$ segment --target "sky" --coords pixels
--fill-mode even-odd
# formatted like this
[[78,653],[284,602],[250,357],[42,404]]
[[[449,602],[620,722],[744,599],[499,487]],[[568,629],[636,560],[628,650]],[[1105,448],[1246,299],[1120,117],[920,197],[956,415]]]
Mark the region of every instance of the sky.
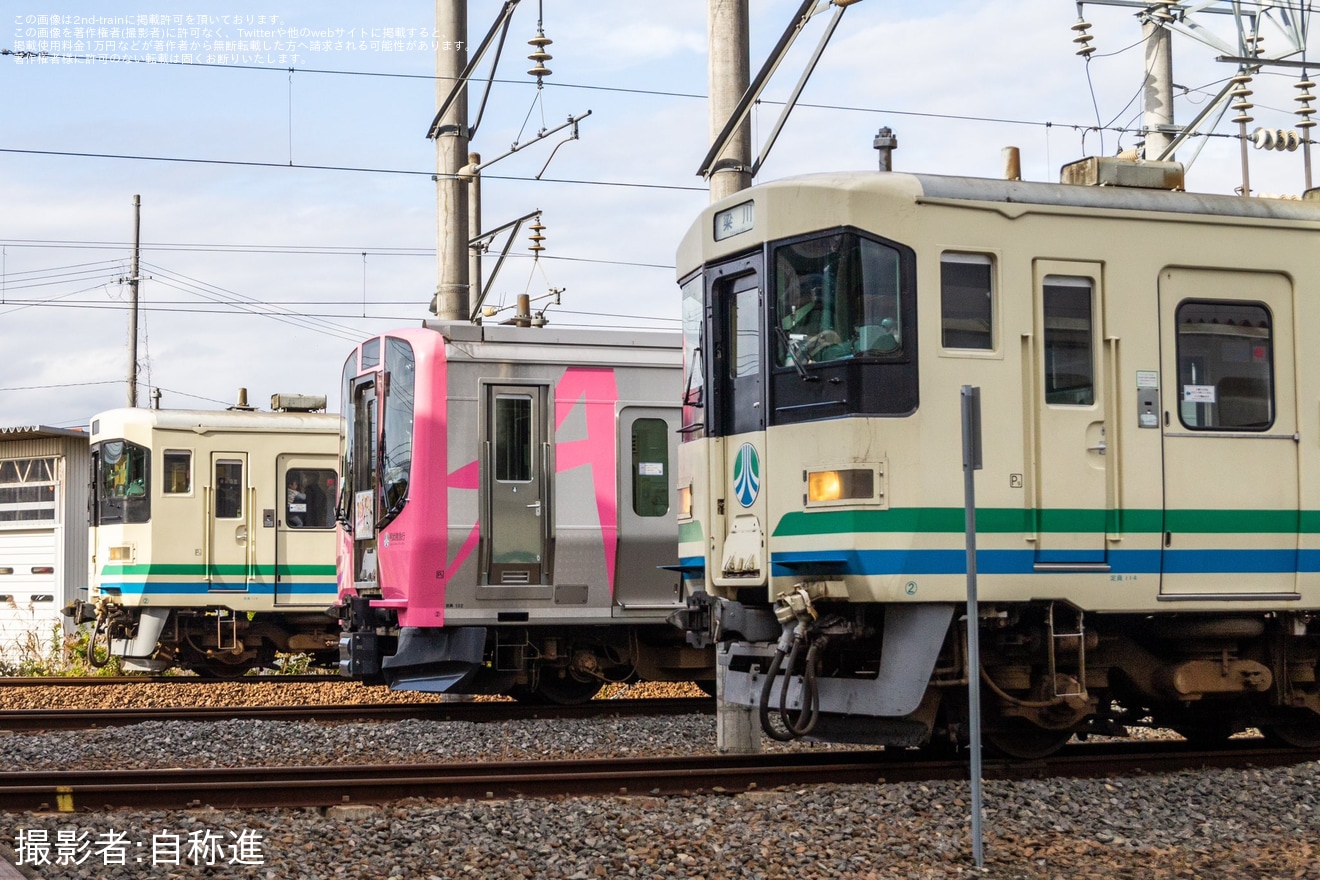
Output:
[[[435,148],[425,136],[436,107],[432,4],[277,0],[150,4],[105,0],[93,4],[3,0],[0,66],[0,349],[0,425],[87,426],[94,414],[127,404],[129,284],[134,195],[141,196],[139,404],[158,387],[164,408],[224,408],[246,387],[250,403],[265,407],[274,392],[325,394],[336,412],[340,367],[356,341],[425,319],[436,284]],[[706,0],[521,1],[472,148],[488,160],[521,147],[483,170],[482,226],[490,229],[540,209],[547,249],[534,261],[524,226],[486,302],[506,307],[526,292],[554,325],[678,329],[674,248],[710,197],[697,170],[708,148]],[[873,137],[885,125],[898,135],[895,171],[998,177],[1003,146],[1019,146],[1024,178],[1052,182],[1065,162],[1135,146],[1144,71],[1140,27],[1132,9],[1085,4],[1095,51],[1088,63],[1074,53],[1078,5],[1070,0],[865,0],[849,8],[756,181],[816,171],[876,169]],[[1187,123],[1235,70],[1203,44],[1174,36],[1175,121]],[[811,21],[752,113],[754,153],[759,151],[829,17]],[[1190,190],[1231,194],[1241,183],[1238,140],[1212,136],[1186,174]],[[1296,70],[1280,69],[1253,82],[1254,127],[1293,128]],[[1303,189],[1302,154],[1251,150],[1251,185],[1257,192],[1298,194]],[[751,69],[758,69],[799,5],[793,0],[751,0]],[[526,73],[539,18],[553,56],[542,89]],[[470,0],[469,42],[478,44],[503,5],[498,0]],[[1234,43],[1232,18],[1204,14],[1204,28]],[[536,136],[590,110],[577,132]],[[1266,26],[1265,52],[1281,51],[1284,37]],[[503,238],[484,262],[488,276]],[[1215,134],[1237,133],[1225,118]]]

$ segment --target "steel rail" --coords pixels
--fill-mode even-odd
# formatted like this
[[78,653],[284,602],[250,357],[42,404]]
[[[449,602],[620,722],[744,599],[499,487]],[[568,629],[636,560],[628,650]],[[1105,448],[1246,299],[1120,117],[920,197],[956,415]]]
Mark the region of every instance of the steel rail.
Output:
[[185,675],[142,675],[126,676],[0,676],[0,688],[11,687],[83,686],[88,687],[119,685],[163,684],[178,685],[248,684],[331,683],[354,683],[354,680],[336,674],[262,675],[243,676],[227,679]]
[[624,698],[608,700],[594,700],[572,706],[532,705],[508,701],[301,705],[297,706],[230,706],[35,710],[0,710],[0,730],[18,732],[93,729],[157,721],[199,722],[237,719],[300,722],[343,722],[360,721],[383,722],[414,719],[439,722],[464,721],[479,723],[534,718],[573,718],[667,716],[715,713],[714,698]]
[[[7,772],[0,774],[0,810],[75,812],[118,808],[177,809],[206,806],[218,809],[260,809],[388,802],[406,798],[498,799],[598,795],[688,795],[696,793],[728,794],[759,788],[830,783],[870,784],[967,778],[966,761],[923,758],[914,751],[832,750],[823,752],[783,752],[755,755],[696,755],[677,757],[401,765],[363,765]],[[1089,745],[1067,749],[1065,754],[1034,762],[986,761],[986,778],[1102,777],[1220,767],[1279,766],[1316,760],[1320,752],[1262,747],[1258,741],[1244,741],[1213,752],[1189,748],[1186,743]]]

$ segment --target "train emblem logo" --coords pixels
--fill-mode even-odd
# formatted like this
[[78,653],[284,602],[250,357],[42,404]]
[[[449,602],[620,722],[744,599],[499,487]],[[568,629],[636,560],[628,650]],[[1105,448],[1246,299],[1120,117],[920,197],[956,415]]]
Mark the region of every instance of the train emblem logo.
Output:
[[759,492],[760,478],[759,467],[760,469],[759,455],[751,443],[743,443],[733,464],[733,489],[739,503],[744,507],[750,507],[755,501]]

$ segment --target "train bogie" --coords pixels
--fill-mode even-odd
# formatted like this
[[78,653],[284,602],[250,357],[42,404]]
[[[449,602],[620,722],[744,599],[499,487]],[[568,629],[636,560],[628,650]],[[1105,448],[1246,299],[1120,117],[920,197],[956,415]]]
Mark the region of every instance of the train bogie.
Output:
[[1315,661],[1320,635],[1320,547],[1312,521],[1320,499],[1306,474],[1320,465],[1320,393],[1304,340],[1320,331],[1320,312],[1304,293],[1320,281],[1314,238],[1320,227],[1320,203],[916,175],[861,173],[811,176],[758,186],[710,207],[680,248],[685,324],[685,413],[679,464],[681,546],[693,638],[728,642],[728,700],[758,707],[816,735],[845,737],[850,724],[897,743],[883,728],[964,734],[966,574],[960,388],[979,387],[984,428],[976,517],[987,730],[1023,753],[1149,714],[1200,736],[1260,724],[1300,740],[1304,728],[1320,733]]
[[[334,543],[339,417],[305,411],[258,412],[238,407],[227,411],[122,409],[103,412],[91,420],[91,560],[89,595],[66,610],[77,622],[92,623],[91,659],[103,663],[114,656],[127,671],[158,671],[177,666],[209,676],[230,677],[274,663],[277,652],[306,653],[319,663],[333,663],[338,642],[338,625],[325,612],[335,597]],[[271,405],[305,403],[277,395]]]
[[665,335],[437,323],[368,340],[349,358],[344,371],[344,507],[353,512],[339,543],[340,614],[344,622],[341,667],[346,674],[409,689],[465,693],[511,693],[523,698],[568,702],[589,698],[605,683],[633,678],[687,679],[713,676],[709,651],[690,648],[665,619],[680,607],[673,508],[679,371],[677,340]]

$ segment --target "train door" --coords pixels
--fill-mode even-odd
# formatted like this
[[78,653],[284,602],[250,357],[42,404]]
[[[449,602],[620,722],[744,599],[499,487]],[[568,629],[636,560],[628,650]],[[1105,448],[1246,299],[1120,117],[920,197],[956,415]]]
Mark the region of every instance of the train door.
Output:
[[1159,282],[1164,476],[1164,521],[1161,592],[1164,597],[1295,595],[1297,587],[1299,487],[1292,286],[1284,275],[1188,269],[1166,269]]
[[335,494],[337,486],[335,463],[331,456],[280,454],[277,458],[277,482],[273,504],[275,512],[274,602],[278,605],[306,603],[315,595],[324,595],[328,588],[317,582],[325,580],[324,567],[332,562]]
[[348,466],[350,472],[344,473],[344,480],[353,491],[352,498],[345,501],[352,504],[353,582],[360,589],[374,589],[377,584],[375,529],[378,513],[378,420],[376,375],[372,374],[353,381],[350,387],[350,407],[347,442],[349,449]]
[[673,465],[677,457],[678,413],[675,408],[625,407],[618,416],[618,460],[625,465],[619,469],[619,551],[616,564],[615,603],[628,609],[637,610],[677,607],[678,599],[678,575],[672,571],[677,562],[674,528],[674,504],[676,485]]
[[212,452],[210,458],[211,483],[208,494],[208,522],[205,563],[209,590],[248,590],[252,577],[252,552],[254,535],[250,535],[251,501],[248,461],[248,452]]
[[485,415],[482,470],[483,535],[485,583],[494,586],[538,585],[549,582],[549,549],[553,511],[549,497],[549,463],[552,459],[547,407],[548,386],[526,384],[485,384]]
[[1035,462],[1036,567],[1054,566],[1103,567],[1107,562],[1107,524],[1109,520],[1108,469],[1104,385],[1105,369],[1100,317],[1103,313],[1101,273],[1099,264],[1037,260],[1034,269],[1037,372],[1035,408],[1038,422]]
[[714,267],[709,271],[713,345],[711,385],[715,391],[713,426],[719,440],[713,452],[711,481],[714,510],[711,516],[713,583],[726,587],[748,587],[765,585],[768,574],[765,540],[767,520],[767,497],[762,476],[765,472],[766,436],[764,308],[762,259],[759,255]]

